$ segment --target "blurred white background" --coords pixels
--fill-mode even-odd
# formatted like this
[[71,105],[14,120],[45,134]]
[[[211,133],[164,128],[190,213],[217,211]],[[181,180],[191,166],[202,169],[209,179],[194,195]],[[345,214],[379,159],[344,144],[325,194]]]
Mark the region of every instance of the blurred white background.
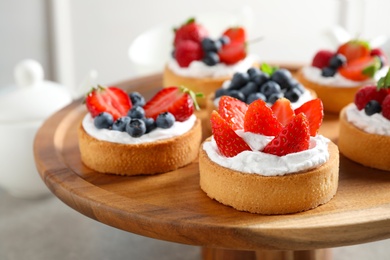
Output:
[[[13,67],[21,60],[27,58],[35,59],[43,65],[47,79],[53,80],[66,85],[76,85],[81,83],[90,69],[95,69],[99,72],[98,82],[104,84],[109,84],[137,76],[141,72],[128,58],[128,47],[140,34],[158,25],[168,29],[167,36],[172,38],[171,29],[193,16],[198,17],[207,27],[212,27],[211,22],[216,22],[221,30],[226,26],[240,23],[247,26],[250,38],[265,36],[264,40],[251,46],[249,50],[268,62],[309,62],[315,51],[321,48],[336,48],[337,42],[330,32],[337,26],[341,26],[354,36],[359,36],[369,39],[390,33],[386,20],[390,2],[385,0],[297,0],[293,1],[277,0],[270,1],[262,0],[250,0],[244,1],[222,0],[209,1],[205,0],[191,1],[166,0],[162,1],[145,0],[141,1],[115,0],[85,0],[81,1],[71,0],[0,0],[0,32],[1,38],[0,87],[13,84]],[[160,56],[156,56],[156,66],[149,71],[156,71],[169,54],[165,52]],[[166,47],[167,39],[149,43]],[[213,30],[217,34],[222,31]]]

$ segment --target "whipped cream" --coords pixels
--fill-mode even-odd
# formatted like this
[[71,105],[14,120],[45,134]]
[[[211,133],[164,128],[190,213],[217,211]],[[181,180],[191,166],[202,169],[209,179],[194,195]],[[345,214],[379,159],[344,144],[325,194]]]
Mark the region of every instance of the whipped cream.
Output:
[[233,157],[228,158],[220,154],[216,143],[214,139],[203,144],[203,148],[206,152],[210,160],[224,167],[234,170],[251,174],[257,174],[265,176],[280,176],[313,169],[328,161],[329,157],[328,146],[329,140],[321,135],[310,137],[310,145],[308,150],[289,154],[281,157],[257,151],[263,149],[274,137],[265,136],[240,130],[235,132],[244,139],[252,149],[252,151],[245,151]]
[[197,117],[193,114],[190,118],[183,122],[175,122],[171,128],[167,129],[157,128],[149,133],[145,134],[140,137],[135,138],[130,136],[127,132],[122,132],[113,130],[103,129],[97,129],[94,125],[92,116],[88,113],[84,118],[82,122],[82,125],[85,131],[91,136],[99,140],[122,144],[136,144],[152,142],[156,141],[170,138],[182,135],[190,130],[194,125]]
[[168,66],[175,74],[186,77],[199,78],[203,78],[207,77],[214,78],[226,77],[230,77],[236,72],[246,72],[256,61],[256,57],[252,55],[248,55],[246,58],[232,65],[227,65],[223,63],[219,63],[213,66],[209,66],[201,61],[192,61],[188,67],[180,67],[176,60],[172,58],[168,61]]
[[381,113],[377,113],[370,116],[366,115],[364,109],[359,110],[353,102],[346,107],[346,115],[347,121],[351,123],[360,129],[368,133],[381,135],[390,136],[390,120],[386,119]]
[[325,86],[329,86],[346,87],[346,88],[351,87],[355,87],[365,85],[373,84],[382,77],[385,76],[388,70],[388,67],[384,67],[376,72],[374,79],[369,79],[365,81],[353,81],[348,79],[337,73],[332,77],[323,77],[321,74],[321,69],[311,66],[307,66],[302,68],[302,72],[304,77],[308,80]]

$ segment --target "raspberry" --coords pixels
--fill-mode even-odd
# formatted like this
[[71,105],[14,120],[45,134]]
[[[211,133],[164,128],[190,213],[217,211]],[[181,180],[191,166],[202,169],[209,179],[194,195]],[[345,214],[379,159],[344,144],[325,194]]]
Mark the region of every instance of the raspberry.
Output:
[[390,120],[390,95],[387,95],[383,101],[382,104],[382,114],[386,119]]
[[370,100],[377,100],[381,105],[383,101],[387,95],[387,90],[383,89],[382,89],[378,91],[376,87],[377,86],[366,86],[360,89],[359,89],[355,96],[355,98],[354,102],[358,109],[362,110]]

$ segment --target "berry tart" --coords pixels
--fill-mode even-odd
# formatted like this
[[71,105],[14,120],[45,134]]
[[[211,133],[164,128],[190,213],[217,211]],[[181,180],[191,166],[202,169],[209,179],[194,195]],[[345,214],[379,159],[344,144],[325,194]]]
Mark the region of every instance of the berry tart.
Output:
[[194,102],[192,96],[187,89],[176,87],[165,88],[161,90],[151,99],[147,102],[138,92],[128,94],[121,89],[114,87],[103,87],[99,86],[88,93],[85,100],[86,106],[89,111],[80,124],[78,131],[79,146],[82,162],[90,168],[98,172],[122,175],[130,175],[153,174],[171,171],[191,163],[198,156],[198,150],[201,140],[201,122],[194,114]]
[[378,81],[377,86],[373,85],[369,85],[359,89],[355,96],[354,102],[345,107],[340,114],[340,130],[338,144],[341,153],[348,158],[365,166],[387,171],[390,171],[390,158],[389,154],[390,140],[390,73]]
[[200,180],[201,189],[212,199],[241,211],[270,215],[275,214],[286,214],[309,210],[327,202],[333,198],[338,188],[339,158],[338,147],[328,139],[316,133],[322,122],[323,117],[322,102],[318,99],[311,100],[294,110],[291,106],[290,101],[285,98],[278,99],[270,108],[261,98],[248,105],[243,102],[228,96],[222,96],[220,100],[219,111],[212,111],[211,120],[213,135],[203,143],[199,158]]
[[353,101],[354,95],[359,88],[368,84],[374,84],[382,76],[386,73],[387,59],[383,51],[378,48],[371,49],[369,43],[361,40],[351,40],[338,47],[336,51],[328,50],[320,50],[315,55],[310,66],[303,67],[298,74],[297,78],[302,84],[316,92],[318,96],[323,102],[325,111],[333,113],[339,113],[341,109]]
[[[206,96],[220,87],[224,81],[231,78],[234,72],[240,71],[243,72],[256,63],[255,59],[252,55],[247,55],[246,42],[246,30],[242,27],[230,27],[225,30],[219,38],[215,39],[211,38],[206,28],[200,24],[194,19],[189,19],[187,22],[175,30],[172,58],[170,59],[165,67],[163,75],[163,86],[166,87],[174,85],[179,86],[183,85],[196,92],[201,92]],[[197,100],[202,109],[206,106],[206,101],[203,97]]]

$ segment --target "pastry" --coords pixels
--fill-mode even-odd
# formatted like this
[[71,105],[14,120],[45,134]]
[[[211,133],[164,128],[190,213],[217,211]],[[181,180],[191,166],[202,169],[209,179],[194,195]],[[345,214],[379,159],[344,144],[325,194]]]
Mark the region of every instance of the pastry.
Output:
[[323,114],[321,100],[315,99],[307,102],[295,110],[291,108],[289,100],[282,98],[277,100],[271,108],[263,100],[259,99],[248,105],[232,97],[224,96],[220,100],[219,111],[213,111],[211,117],[213,136],[205,141],[201,146],[199,158],[200,182],[201,189],[212,199],[241,211],[270,215],[295,213],[312,209],[331,200],[336,193],[338,185],[339,164],[338,147],[328,139],[316,133],[322,122]]
[[390,158],[389,154],[390,140],[390,76],[388,73],[387,76],[378,82],[378,87],[371,85],[363,87],[356,93],[354,102],[345,107],[341,112],[340,117],[340,130],[338,144],[341,153],[348,158],[365,166],[387,171],[390,171]]
[[[224,81],[230,79],[235,72],[239,71],[243,72],[256,63],[255,57],[251,55],[247,55],[246,40],[246,30],[242,27],[235,27],[227,28],[218,39],[212,39],[205,27],[195,21],[195,19],[189,19],[187,22],[175,30],[173,45],[174,48],[172,57],[165,66],[163,76],[163,87],[176,86],[184,86],[195,92],[199,92],[203,93],[205,97],[220,87]],[[205,98],[198,98],[198,102],[201,108],[206,107],[206,102]]]
[[336,51],[326,50],[321,50],[316,53],[312,61],[311,66],[305,66],[297,73],[297,79],[305,86],[315,91],[317,95],[323,102],[325,111],[333,113],[339,113],[341,109],[353,101],[354,95],[359,88],[368,84],[372,84],[387,72],[387,59],[384,53],[381,49],[377,48],[372,49],[367,42],[359,40],[351,40],[339,46]]
[[188,91],[178,87],[165,88],[160,91],[150,100],[145,104],[144,97],[135,91],[129,95],[121,89],[114,87],[99,87],[92,90],[87,96],[85,102],[89,111],[82,121],[78,129],[79,148],[82,162],[90,168],[98,172],[122,175],[130,175],[153,174],[171,171],[191,163],[198,156],[198,150],[201,140],[201,122],[194,114],[194,103]]

